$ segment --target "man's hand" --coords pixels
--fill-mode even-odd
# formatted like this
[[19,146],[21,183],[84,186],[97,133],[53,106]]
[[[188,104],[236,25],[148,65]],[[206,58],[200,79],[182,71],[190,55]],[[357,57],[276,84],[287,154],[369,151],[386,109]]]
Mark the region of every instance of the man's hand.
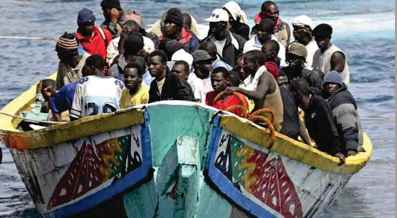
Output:
[[237,87],[227,87],[225,90],[226,94],[230,94],[229,95],[233,93],[234,92],[236,92],[240,89]]
[[345,156],[341,153],[339,152],[335,154],[336,157],[340,159],[340,163],[337,165],[343,165],[345,162]]
[[348,150],[347,152],[347,156],[352,156],[357,154],[357,151],[355,150]]

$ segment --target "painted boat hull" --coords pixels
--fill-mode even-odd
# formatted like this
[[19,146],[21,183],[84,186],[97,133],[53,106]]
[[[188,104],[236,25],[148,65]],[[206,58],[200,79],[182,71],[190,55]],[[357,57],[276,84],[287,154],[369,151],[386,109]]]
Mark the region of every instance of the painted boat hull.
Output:
[[[46,217],[68,217],[77,215],[83,217],[105,217],[110,214],[120,217],[313,217],[325,207],[329,205],[342,190],[352,175],[364,167],[372,153],[372,146],[368,137],[364,136],[364,147],[366,151],[347,159],[345,165],[339,165],[339,160],[312,147],[291,139],[278,133],[273,139],[268,130],[228,113],[223,113],[200,104],[177,101],[166,101],[109,114],[83,118],[80,120],[40,130],[26,132],[16,131],[17,120],[0,116],[0,126],[3,140],[10,149],[19,172],[39,212]],[[35,93],[33,87],[1,110],[6,113],[16,114],[32,102]]]

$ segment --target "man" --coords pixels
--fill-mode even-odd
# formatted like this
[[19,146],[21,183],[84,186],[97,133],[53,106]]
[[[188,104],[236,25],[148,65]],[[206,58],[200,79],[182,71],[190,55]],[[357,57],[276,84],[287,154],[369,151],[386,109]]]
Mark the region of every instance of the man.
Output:
[[56,43],[55,50],[57,53],[59,60],[57,75],[56,82],[56,89],[61,89],[65,85],[70,83],[77,82],[81,77],[81,72],[88,54],[84,53],[81,57],[78,51],[78,44],[74,35],[75,34],[65,32],[62,36],[60,36]]
[[279,45],[276,40],[271,40],[265,42],[262,47],[262,51],[265,57],[265,61],[264,64],[267,70],[273,75],[275,79],[277,79],[280,73],[280,58],[278,58],[278,54],[280,47],[279,49]]
[[275,2],[271,1],[267,1],[262,4],[261,8],[261,12],[255,17],[255,24],[259,24],[263,18],[268,18],[272,19],[275,23],[274,27],[272,32],[277,40],[285,47],[287,46],[290,40],[290,35],[291,35],[289,26],[286,22],[282,21],[280,17],[279,16],[279,11],[278,7]]
[[343,163],[344,157],[339,134],[336,127],[331,114],[331,111],[326,101],[322,97],[312,93],[310,90],[309,84],[303,79],[297,79],[290,82],[291,88],[293,91],[297,102],[300,107],[304,110],[305,114],[304,120],[310,136],[315,142],[319,150],[338,157]]
[[215,44],[217,49],[217,53],[222,60],[234,68],[238,56],[242,53],[244,46],[246,40],[240,36],[231,32],[230,31],[229,16],[227,12],[223,9],[214,9],[210,17],[205,20],[209,22],[209,26],[210,26],[208,35],[203,41],[211,40]]
[[149,55],[148,60],[148,64],[150,73],[154,78],[150,85],[149,96],[149,103],[164,100],[187,100],[192,101],[194,100],[194,96],[190,86],[186,81],[179,80],[174,74],[170,73],[167,67],[167,58],[163,51],[155,50]]
[[331,43],[332,27],[327,24],[320,24],[313,29],[313,35],[317,44],[319,48],[314,54],[313,63],[313,69],[321,70],[324,74],[331,71],[336,71],[341,74],[342,79],[345,84],[348,85],[350,81],[350,73],[345,54],[343,51]]
[[213,69],[220,66],[224,67],[229,71],[233,69],[233,67],[228,64],[221,59],[217,52],[217,48],[214,42],[209,40],[208,40],[201,43],[198,49],[207,51],[209,55],[213,58],[212,67]]
[[272,74],[269,73],[266,68],[263,64],[265,62],[265,58],[262,52],[257,50],[252,50],[243,55],[242,66],[241,77],[243,80],[239,87],[231,87],[227,88],[227,92],[240,92],[245,95],[250,99],[254,100],[255,106],[255,110],[265,108],[269,108],[272,110],[274,117],[273,124],[276,130],[280,130],[283,119],[283,104],[279,88],[277,83]]
[[192,53],[193,57],[193,64],[194,72],[190,74],[188,81],[192,88],[194,93],[195,99],[203,103],[205,103],[205,98],[207,93],[212,90],[210,75],[212,71],[212,63],[214,59],[209,55],[207,51],[199,49]]
[[119,36],[122,30],[121,21],[123,15],[123,11],[120,4],[119,0],[102,0],[101,5],[102,10],[105,20],[102,24],[101,26],[102,28],[107,30],[112,34],[112,38],[115,38]]
[[144,104],[148,103],[149,99],[149,88],[145,85],[144,85],[142,81],[142,77],[145,72],[145,63],[140,61],[135,61],[128,64],[127,65],[124,70],[124,82],[126,89],[123,90],[120,101],[120,108],[126,108],[131,107],[137,105]]
[[181,32],[181,38],[180,42],[183,44],[185,49],[190,53],[197,49],[199,42],[200,41],[195,33],[191,30],[192,26],[192,19],[189,13],[183,13],[183,26]]
[[359,150],[361,142],[360,137],[361,132],[359,122],[359,118],[356,101],[343,82],[341,77],[339,73],[335,71],[330,71],[332,72],[327,73],[324,79],[323,86],[323,91],[326,98],[330,107],[334,120],[335,120],[337,129],[348,156],[356,154]]
[[95,25],[95,17],[92,11],[86,8],[82,8],[79,12],[77,20],[78,28],[76,34],[76,38],[79,43],[85,51],[91,55],[99,55],[103,58],[106,58],[107,54],[107,47],[112,40],[112,36],[110,32]]
[[287,51],[287,60],[288,66],[281,69],[283,73],[287,76],[290,81],[297,78],[302,78],[306,80],[311,88],[313,92],[319,95],[321,92],[321,88],[323,75],[321,71],[315,70],[310,70],[305,67],[305,62],[307,54],[306,47],[298,42],[293,42],[289,44]]
[[253,109],[253,104],[251,108],[249,101],[247,97],[241,94],[236,92],[228,94],[225,93],[221,94],[225,89],[231,85],[231,81],[230,74],[225,67],[219,67],[214,69],[211,75],[211,80],[213,91],[207,93],[206,98],[206,104],[215,108],[232,112],[239,116],[242,116],[250,111],[250,109]]
[[50,108],[49,106],[49,102],[51,98],[51,97],[55,95],[56,91],[55,87],[56,83],[54,80],[50,79],[43,79],[45,80],[41,80],[38,87],[40,88],[40,92],[43,98],[44,102],[43,101],[41,107],[40,112],[43,113],[48,113]]
[[306,47],[307,52],[306,63],[306,67],[311,70],[312,66],[314,53],[317,51],[318,47],[312,36],[312,26],[313,26],[311,18],[305,15],[302,15],[294,18],[292,23],[293,29],[293,35],[296,41],[302,44]]
[[279,49],[278,56],[280,59],[280,63],[281,67],[286,65],[285,60],[285,46],[276,39],[272,34],[274,27],[274,22],[272,19],[268,18],[263,18],[259,24],[255,25],[254,29],[256,30],[256,34],[248,41],[246,42],[244,46],[243,53],[247,53],[248,51],[257,50],[261,50],[264,43],[268,41],[273,40],[277,41],[279,45]]
[[188,81],[189,76],[190,72],[189,64],[186,61],[180,60],[177,61],[176,60],[171,71],[171,73],[175,74],[178,79],[184,81]]
[[111,77],[105,75],[105,69],[107,65],[104,59],[98,55],[94,55],[87,58],[85,69],[90,72],[88,76],[82,78],[77,85],[73,100],[70,116],[71,120],[79,119],[80,117],[93,115],[97,114],[114,112],[120,108],[119,104],[122,91],[124,87],[123,82],[115,78]]
[[223,5],[223,9],[229,14],[229,22],[231,26],[230,29],[231,32],[237,34],[241,36],[246,40],[250,39],[249,38],[249,33],[250,29],[248,25],[247,26],[248,19],[246,14],[241,8],[238,3],[234,2],[235,1],[230,1]]

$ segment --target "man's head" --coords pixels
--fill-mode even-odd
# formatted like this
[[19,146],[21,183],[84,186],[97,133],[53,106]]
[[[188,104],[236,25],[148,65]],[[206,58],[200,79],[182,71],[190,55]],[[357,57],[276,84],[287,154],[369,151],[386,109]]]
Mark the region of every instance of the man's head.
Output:
[[45,100],[45,101],[49,101],[50,97],[54,95],[56,92],[56,81],[51,79],[43,79],[45,80],[41,80],[39,84],[40,90],[40,91],[42,95]]
[[258,69],[259,67],[263,65],[265,61],[265,58],[264,53],[258,50],[253,50],[248,52],[243,55],[242,64],[242,72],[245,74],[240,77],[244,79],[249,75],[254,75]]
[[175,62],[171,71],[173,73],[178,77],[178,79],[182,80],[187,81],[189,76],[190,71],[189,66],[187,62],[182,60],[179,60]]
[[183,25],[183,15],[181,11],[177,8],[170,8],[166,13],[164,21],[164,25],[162,29],[162,33],[165,38],[172,39],[177,39],[179,36],[181,32]]
[[191,29],[192,24],[192,20],[190,14],[186,13],[183,13],[183,26],[185,29],[190,31]]
[[173,40],[167,40],[164,47],[164,52],[166,53],[168,61],[169,60],[171,60],[172,55],[177,51],[180,49],[184,49],[182,48],[184,47],[182,43],[175,39],[171,39]]
[[295,17],[293,21],[292,22],[293,29],[293,33],[295,40],[304,45],[307,45],[312,39],[312,19],[309,17],[305,15],[300,15],[302,16]]
[[286,57],[286,61],[291,72],[289,72],[295,74],[293,75],[288,75],[293,77],[300,76],[301,72],[304,67],[304,64],[306,60],[307,52],[306,47],[300,43],[295,41],[288,45],[287,50]]
[[193,55],[193,62],[194,72],[198,78],[199,77],[200,79],[204,79],[209,77],[210,73],[212,70],[212,63],[214,60],[214,58],[209,55],[207,51],[198,49],[197,50],[193,52],[192,57]]
[[265,42],[271,39],[271,35],[272,35],[275,23],[271,18],[267,18],[266,16],[266,18],[262,19],[260,23],[254,26],[258,40],[263,44]]
[[229,23],[228,25],[229,19],[229,14],[223,9],[216,9],[212,11],[212,13],[210,17],[205,20],[209,22],[209,27],[210,29],[208,34],[213,35],[216,40],[223,40],[226,38],[229,28]]
[[106,62],[101,56],[97,55],[92,55],[87,58],[84,66],[82,70],[83,77],[84,76],[94,75],[101,76],[105,76],[105,70],[107,69],[107,65]]
[[78,63],[79,59],[78,46],[78,44],[74,34],[65,32],[63,35],[58,38],[55,49],[60,60],[62,62],[71,66],[72,67],[76,67]]
[[291,81],[290,82],[290,86],[291,90],[294,95],[296,101],[301,108],[305,110],[308,109],[310,103],[311,93],[310,87],[308,83],[305,79],[301,78],[297,79],[295,79]]
[[279,15],[279,11],[278,7],[275,2],[271,1],[266,1],[262,4],[261,9],[261,13],[263,16],[264,17],[268,17],[275,21],[278,19]]
[[90,10],[86,8],[84,8],[79,11],[77,19],[78,29],[77,31],[82,35],[85,36],[91,36],[95,26],[95,21],[96,19],[94,13]]
[[128,63],[124,69],[124,81],[126,88],[131,92],[129,93],[134,93],[137,91],[141,84],[143,75],[145,72],[145,68],[144,63],[138,61],[134,61],[129,63]]
[[324,79],[322,85],[323,90],[326,94],[331,95],[337,92],[344,84],[342,79],[340,75],[337,71],[332,71],[325,74]]
[[323,52],[330,47],[331,44],[330,41],[332,34],[333,29],[332,28],[329,24],[323,24],[320,24],[314,28],[313,33],[314,38],[318,46],[322,52]]
[[122,9],[119,0],[102,0],[101,5],[102,11],[106,21],[109,21],[118,20],[121,18],[122,14]]
[[220,92],[224,91],[227,87],[231,85],[230,77],[230,73],[228,72],[226,68],[222,67],[216,67],[211,74],[211,83],[214,90],[214,91],[219,93]]
[[141,52],[144,46],[144,43],[143,38],[141,34],[137,32],[130,32],[122,37],[124,38],[122,40],[120,37],[119,45],[120,51],[125,57],[129,56],[133,56],[139,54],[137,53]]
[[217,50],[216,46],[214,42],[210,40],[207,40],[205,41],[200,44],[198,49],[205,50],[206,50],[211,57],[214,58],[214,61],[217,57]]
[[265,61],[272,61],[276,62],[278,58],[278,54],[280,47],[277,41],[273,40],[267,40],[262,46],[262,51],[265,57]]
[[166,75],[167,67],[166,63],[167,61],[167,57],[165,53],[163,51],[159,50],[156,50],[149,54],[148,59],[148,65],[150,74],[158,81],[162,80],[165,76]]

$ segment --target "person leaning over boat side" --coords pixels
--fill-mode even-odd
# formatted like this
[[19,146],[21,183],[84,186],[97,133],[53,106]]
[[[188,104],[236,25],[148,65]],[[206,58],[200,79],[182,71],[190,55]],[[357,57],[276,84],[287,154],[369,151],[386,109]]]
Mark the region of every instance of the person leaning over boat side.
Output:
[[239,92],[245,95],[250,99],[254,100],[255,106],[255,110],[264,108],[268,108],[272,110],[274,117],[273,124],[276,130],[280,130],[282,125],[283,119],[283,104],[279,88],[277,82],[273,76],[266,68],[263,64],[265,60],[264,54],[260,51],[256,50],[251,51],[243,55],[242,66],[242,73],[241,77],[243,80],[239,87],[229,87],[226,89],[228,93]]
[[132,62],[128,63],[124,70],[124,83],[126,88],[123,90],[120,101],[120,108],[126,108],[131,107],[137,105],[144,104],[148,103],[149,99],[149,89],[142,81],[142,77],[145,72],[145,64],[143,60],[141,61],[136,60]]
[[360,150],[359,148],[362,143],[362,133],[359,120],[359,116],[356,102],[354,98],[342,80],[339,73],[335,71],[330,71],[332,72],[327,73],[324,79],[323,84],[323,92],[326,99],[329,105],[338,130],[338,132],[341,137],[342,145],[345,145],[345,150],[348,156],[356,154]]
[[296,41],[304,45],[305,46],[307,51],[306,64],[305,64],[308,69],[312,69],[313,57],[315,52],[317,51],[318,47],[312,35],[312,29],[313,23],[311,18],[305,15],[300,15],[302,16],[295,17],[292,22],[293,30],[293,35]]
[[322,72],[318,70],[310,70],[306,68],[305,63],[307,53],[306,49],[304,45],[298,42],[294,41],[288,45],[286,57],[287,59],[288,66],[281,68],[282,73],[286,75],[290,81],[297,78],[302,78],[306,80],[311,88],[313,92],[319,95],[321,94],[321,88],[323,76]]
[[176,60],[172,68],[171,73],[175,74],[178,78],[179,80],[188,81],[189,76],[190,72],[189,64],[186,61],[180,60],[177,61]]
[[123,17],[123,10],[122,8],[119,0],[102,0],[101,5],[103,15],[105,19],[103,23],[101,25],[102,28],[107,30],[112,34],[112,38],[115,38],[119,36],[122,30],[121,22]]
[[[230,72],[226,68],[222,67],[219,67],[214,69],[211,75],[211,80],[213,91],[208,92],[206,95],[206,104],[215,108],[229,111],[241,117],[245,112],[251,112],[254,106],[249,104],[251,103],[248,98],[242,94],[237,92],[233,93],[222,93],[227,87],[231,86]],[[241,108],[236,108],[235,106],[243,107]]]
[[82,72],[81,72],[84,65],[85,61],[89,54],[85,52],[79,56],[78,45],[76,38],[74,34],[65,32],[63,35],[58,38],[55,48],[59,61],[56,80],[56,89],[60,89],[66,84],[78,81],[81,78]]
[[230,31],[241,36],[246,40],[250,39],[249,38],[250,27],[247,24],[248,19],[246,14],[241,8],[238,3],[234,1],[230,1],[225,4],[224,4],[222,9],[226,10],[226,11],[229,15]]
[[304,118],[305,124],[308,130],[309,134],[316,144],[318,149],[331,155],[337,156],[341,161],[345,161],[344,160],[343,150],[341,146],[340,136],[338,132],[337,128],[332,117],[331,111],[327,102],[324,98],[311,92],[310,87],[306,80],[301,78],[290,81],[290,85],[295,97],[296,101],[300,107],[304,110],[305,114]]
[[335,45],[331,43],[332,27],[328,24],[320,24],[313,29],[313,35],[317,44],[319,48],[315,53],[313,59],[313,69],[319,70],[325,74],[331,71],[336,71],[341,74],[344,84],[348,85],[350,81],[350,73],[345,53]]
[[210,56],[207,51],[198,49],[193,54],[193,64],[194,72],[189,75],[188,82],[192,88],[194,95],[196,100],[202,103],[205,103],[205,98],[207,93],[212,90],[211,79],[210,75],[211,75],[213,69],[212,67],[213,57]]
[[95,21],[96,19],[94,14],[90,9],[84,8],[79,11],[77,20],[78,28],[75,35],[77,40],[81,46],[85,51],[91,55],[99,55],[103,58],[106,58],[107,54],[107,47],[110,43],[112,39],[112,35],[107,29],[103,29],[100,27],[95,25]]
[[194,97],[193,92],[190,86],[186,81],[180,80],[173,74],[169,72],[167,65],[167,58],[163,51],[159,50],[154,50],[148,57],[148,62],[149,70],[151,74],[155,79],[151,82],[149,92],[149,103],[164,100],[184,100],[193,101]]
[[231,66],[234,67],[237,59],[242,53],[246,40],[242,37],[237,34],[230,32],[229,16],[227,12],[223,9],[214,9],[210,17],[205,20],[209,22],[209,31],[208,35],[202,42],[209,40],[215,43],[217,49],[217,53],[222,60]]
[[272,19],[268,18],[263,18],[259,24],[255,25],[254,29],[256,30],[256,34],[248,41],[246,42],[244,46],[243,53],[247,53],[248,51],[257,50],[261,50],[264,43],[271,40],[274,40],[278,42],[280,48],[279,49],[278,56],[280,59],[280,63],[281,67],[286,65],[285,60],[285,46],[281,43],[273,36],[272,37],[272,33],[274,26],[274,22]]
[[[287,46],[290,40],[291,31],[289,26],[286,22],[282,21],[280,17],[279,16],[279,11],[278,7],[276,3],[272,1],[266,1],[262,4],[261,8],[261,12],[256,15],[254,20],[256,25],[260,23],[262,19],[267,18],[271,18],[275,23],[274,27],[272,32],[275,38],[285,47]],[[255,32],[254,28],[252,32]]]
[[70,115],[71,120],[79,119],[80,117],[94,115],[102,113],[107,113],[114,112],[120,108],[120,98],[124,85],[122,81],[110,76],[106,76],[105,69],[107,66],[105,59],[98,55],[93,55],[88,58],[87,59],[85,67],[89,72],[90,75],[85,77],[81,78],[76,87],[71,110]]

